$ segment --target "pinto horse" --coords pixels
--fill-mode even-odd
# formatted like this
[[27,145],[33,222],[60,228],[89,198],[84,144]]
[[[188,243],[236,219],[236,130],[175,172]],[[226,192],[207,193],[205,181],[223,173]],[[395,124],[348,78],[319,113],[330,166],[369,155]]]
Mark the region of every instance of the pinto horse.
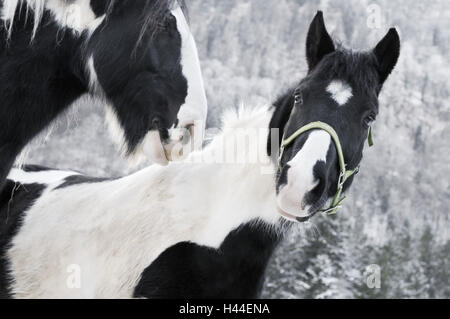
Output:
[[[171,152],[176,144],[190,145],[189,140],[196,131],[196,148],[201,143],[207,110],[207,105],[196,45],[183,12],[184,2],[165,0],[1,0],[0,5],[1,19],[0,40],[0,189],[17,156],[29,141],[48,126],[60,114],[81,96],[87,93],[104,101],[106,105],[106,119],[111,135],[126,156],[136,160],[145,155],[154,162],[165,165],[179,154]],[[189,147],[183,147],[183,151],[189,152]]]
[[[170,163],[167,167],[151,166],[135,174],[114,180],[93,179],[75,172],[29,167],[13,169],[0,199],[0,228],[0,293],[2,297],[33,298],[257,298],[261,290],[266,267],[275,248],[297,221],[304,221],[326,208],[325,203],[334,197],[340,186],[341,169],[339,160],[342,156],[350,172],[359,165],[370,126],[378,112],[378,96],[386,79],[393,69],[399,56],[400,42],[397,32],[392,28],[372,51],[357,52],[336,48],[326,29],[321,11],[311,24],[307,40],[307,57],[309,68],[307,76],[274,103],[274,107],[225,115],[223,130],[204,150],[191,153],[186,161]],[[243,137],[252,146],[239,149],[239,161],[220,161],[220,154],[231,155]],[[336,131],[318,128],[298,133],[298,129],[321,120]],[[353,181],[353,175],[342,181],[345,191]],[[255,153],[261,156],[257,161],[252,160]]]

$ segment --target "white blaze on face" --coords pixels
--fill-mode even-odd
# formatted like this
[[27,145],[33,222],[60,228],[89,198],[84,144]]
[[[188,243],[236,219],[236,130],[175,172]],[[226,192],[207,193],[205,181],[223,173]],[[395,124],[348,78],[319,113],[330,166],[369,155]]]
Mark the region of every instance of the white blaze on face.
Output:
[[[183,129],[192,126],[191,128],[194,132],[194,138],[197,140],[195,144],[197,148],[202,146],[203,137],[207,115],[207,101],[196,43],[194,38],[191,32],[185,16],[181,8],[179,6],[171,12],[176,17],[178,31],[180,34],[182,43],[181,54],[181,60],[182,72],[187,81],[188,90],[185,102],[181,107],[178,116],[179,123],[178,128]],[[181,133],[173,132],[174,140],[177,140],[176,135],[180,136]]]
[[342,106],[346,104],[353,95],[351,86],[350,85],[340,80],[334,80],[328,85],[327,90],[327,92],[330,93],[332,98],[337,102],[339,106]]
[[291,160],[286,164],[290,166],[287,173],[287,184],[281,187],[277,198],[278,206],[280,213],[285,217],[292,220],[296,217],[306,217],[310,214],[308,211],[309,207],[304,207],[302,203],[305,195],[316,187],[319,182],[314,176],[314,166],[320,161],[326,162],[326,158],[331,142],[331,138],[329,134],[322,130],[314,130],[309,135],[304,145]]

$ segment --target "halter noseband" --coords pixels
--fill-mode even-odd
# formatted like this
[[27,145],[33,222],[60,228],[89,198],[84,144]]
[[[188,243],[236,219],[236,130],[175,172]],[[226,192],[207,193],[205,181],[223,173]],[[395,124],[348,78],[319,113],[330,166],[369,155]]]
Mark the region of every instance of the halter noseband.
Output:
[[[319,129],[327,132],[331,137],[335,145],[339,161],[340,173],[338,180],[337,191],[329,208],[320,210],[320,212],[330,215],[336,214],[340,207],[346,196],[341,197],[345,182],[352,176],[358,173],[360,168],[359,164],[354,170],[347,170],[341,144],[337,133],[331,126],[324,122],[316,121],[308,124],[302,127],[285,140],[284,136],[280,148],[280,154],[278,162],[278,165],[281,171],[281,161],[285,148],[295,141],[299,136],[313,129]],[[369,146],[373,146],[372,129],[369,128],[368,140]]]

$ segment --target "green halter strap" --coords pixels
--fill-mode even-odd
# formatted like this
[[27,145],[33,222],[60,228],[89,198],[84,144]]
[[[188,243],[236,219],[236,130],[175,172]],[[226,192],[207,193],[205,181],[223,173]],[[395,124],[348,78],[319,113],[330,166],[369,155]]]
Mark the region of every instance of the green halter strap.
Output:
[[[311,130],[318,129],[326,131],[331,137],[335,145],[339,161],[340,173],[338,181],[337,190],[332,202],[331,207],[320,211],[329,215],[336,214],[342,203],[346,197],[341,197],[344,185],[348,179],[359,171],[359,166],[352,170],[347,170],[344,158],[342,147],[337,133],[331,126],[323,122],[317,121],[308,124],[302,127],[285,140],[284,136],[281,145],[278,164],[281,171],[281,161],[285,148],[295,141],[299,136]],[[370,128],[368,137],[369,145],[373,146],[372,130]]]

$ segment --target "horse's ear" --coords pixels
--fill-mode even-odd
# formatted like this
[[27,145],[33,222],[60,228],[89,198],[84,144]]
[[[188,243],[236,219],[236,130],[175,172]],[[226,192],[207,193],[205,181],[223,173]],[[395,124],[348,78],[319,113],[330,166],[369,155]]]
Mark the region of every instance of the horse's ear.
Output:
[[389,75],[393,70],[398,60],[400,52],[400,39],[398,34],[395,28],[391,28],[384,38],[379,42],[373,51],[377,59],[378,63],[378,70],[380,78],[380,85],[383,85]]
[[310,71],[321,61],[324,56],[335,51],[335,47],[333,41],[330,36],[325,26],[322,11],[318,11],[311,24],[307,35],[306,54],[309,70]]

